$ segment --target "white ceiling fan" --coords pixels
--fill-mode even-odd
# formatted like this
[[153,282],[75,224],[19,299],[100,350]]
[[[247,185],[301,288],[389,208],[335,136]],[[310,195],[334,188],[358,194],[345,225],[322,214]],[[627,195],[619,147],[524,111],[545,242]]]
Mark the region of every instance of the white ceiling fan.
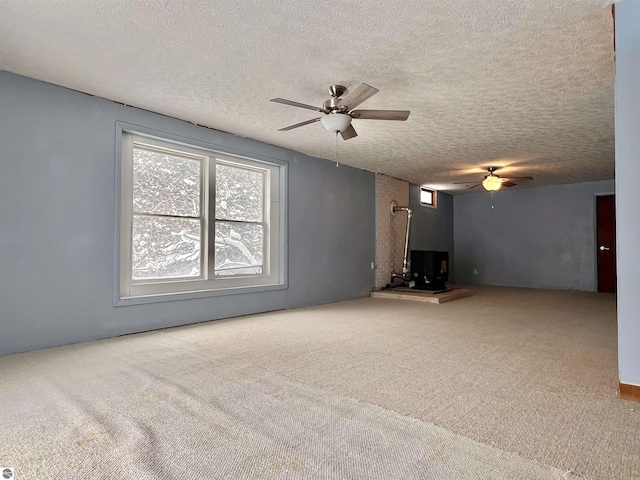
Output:
[[466,184],[464,185],[474,184],[475,185],[468,186],[467,189],[475,188],[481,185],[488,191],[497,191],[503,186],[508,187],[512,187],[517,184],[510,180],[516,180],[520,181],[527,180],[534,180],[534,178],[530,176],[521,177],[507,176],[499,176],[494,172],[500,168],[500,167],[491,166],[486,168],[488,172],[480,182],[476,181],[462,182],[455,182],[455,184]]
[[343,97],[342,96],[347,90],[343,85],[332,85],[327,88],[332,98],[325,101],[322,107],[318,107],[280,98],[271,99],[272,102],[303,108],[323,113],[324,116],[319,117],[286,127],[279,129],[279,131],[287,131],[320,121],[328,131],[339,133],[345,141],[358,135],[351,123],[352,119],[367,120],[387,120],[406,121],[411,111],[401,110],[355,110],[353,109],[378,92],[379,90],[366,84],[362,83]]

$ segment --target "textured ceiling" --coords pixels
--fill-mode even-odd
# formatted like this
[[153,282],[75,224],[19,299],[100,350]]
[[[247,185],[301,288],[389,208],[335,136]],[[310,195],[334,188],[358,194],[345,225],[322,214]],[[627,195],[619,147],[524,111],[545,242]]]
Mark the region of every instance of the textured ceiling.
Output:
[[611,0],[385,0],[339,1],[221,0],[211,1],[145,0],[1,0],[0,5],[0,68],[254,139],[334,160],[336,156],[335,137],[318,123],[281,133],[278,128],[316,117],[315,112],[269,102],[275,96],[319,106],[328,96],[326,86],[336,83],[352,88],[363,81],[381,90],[359,107],[365,109],[409,109],[412,113],[406,122],[354,120],[359,137],[338,143],[339,162],[454,192],[453,182],[482,177],[482,166],[504,166],[498,174],[536,177],[525,186],[534,186],[611,179],[614,175],[613,84],[614,62]]

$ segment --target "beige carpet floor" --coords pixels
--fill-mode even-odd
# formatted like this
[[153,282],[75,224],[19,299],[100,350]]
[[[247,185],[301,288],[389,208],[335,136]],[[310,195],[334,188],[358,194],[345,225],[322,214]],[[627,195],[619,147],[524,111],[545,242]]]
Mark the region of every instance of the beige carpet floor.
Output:
[[251,316],[0,358],[0,423],[0,466],[18,467],[19,478],[59,478],[62,471],[74,472],[69,478],[340,478],[561,478],[567,470],[592,479],[640,479],[640,404],[617,399],[615,300],[613,295],[473,286],[475,296],[440,305],[377,299],[364,299],[316,307]]
[[171,347],[148,336],[59,349],[0,359],[2,373],[0,462],[15,469],[16,479],[241,479],[379,479],[524,479],[539,480],[571,478],[558,469],[540,464],[452,433],[444,429],[369,404],[335,394],[290,379],[251,364],[219,361],[208,349],[191,344],[170,342]]

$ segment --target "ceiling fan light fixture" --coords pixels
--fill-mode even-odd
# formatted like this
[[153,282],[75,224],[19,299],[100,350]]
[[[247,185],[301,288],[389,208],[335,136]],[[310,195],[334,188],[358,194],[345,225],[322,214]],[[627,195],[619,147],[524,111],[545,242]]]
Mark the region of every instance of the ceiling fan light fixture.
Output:
[[321,122],[326,129],[331,132],[341,132],[345,130],[350,126],[352,118],[351,116],[346,114],[340,113],[333,113],[325,116],[321,118]]
[[501,188],[502,184],[502,179],[498,177],[493,175],[489,175],[483,180],[482,184],[484,188],[488,191],[497,191]]

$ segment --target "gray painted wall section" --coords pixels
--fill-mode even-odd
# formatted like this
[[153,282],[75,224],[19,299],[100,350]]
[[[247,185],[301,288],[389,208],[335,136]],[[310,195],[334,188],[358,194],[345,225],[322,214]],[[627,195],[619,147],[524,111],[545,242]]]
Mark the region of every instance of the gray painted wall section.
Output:
[[640,0],[626,0],[616,4],[616,65],[615,88],[616,184],[617,241],[619,378],[622,383],[640,385],[640,297],[638,291],[640,281],[640,88]]
[[[0,143],[2,149],[0,189],[0,355],[114,336],[128,333],[278,309],[338,301],[366,295],[375,283],[370,263],[375,257],[375,174],[344,166],[336,168],[334,163],[273,146],[200,127],[179,120],[147,112],[6,72],[0,72]],[[116,121],[121,121],[218,145],[222,148],[279,159],[289,162],[288,245],[289,289],[122,307],[113,307],[114,294]]]
[[450,280],[453,281],[454,259],[454,219],[453,196],[442,192],[438,192],[437,208],[424,207],[420,205],[420,186],[410,184],[410,205],[413,215],[410,236],[410,250],[425,250],[448,251],[450,259]]
[[498,191],[493,197],[493,209],[491,193],[485,192],[454,196],[454,245],[456,256],[456,282],[461,283],[593,291],[597,289],[596,272],[596,237],[595,194],[614,193],[615,183],[608,181]]

